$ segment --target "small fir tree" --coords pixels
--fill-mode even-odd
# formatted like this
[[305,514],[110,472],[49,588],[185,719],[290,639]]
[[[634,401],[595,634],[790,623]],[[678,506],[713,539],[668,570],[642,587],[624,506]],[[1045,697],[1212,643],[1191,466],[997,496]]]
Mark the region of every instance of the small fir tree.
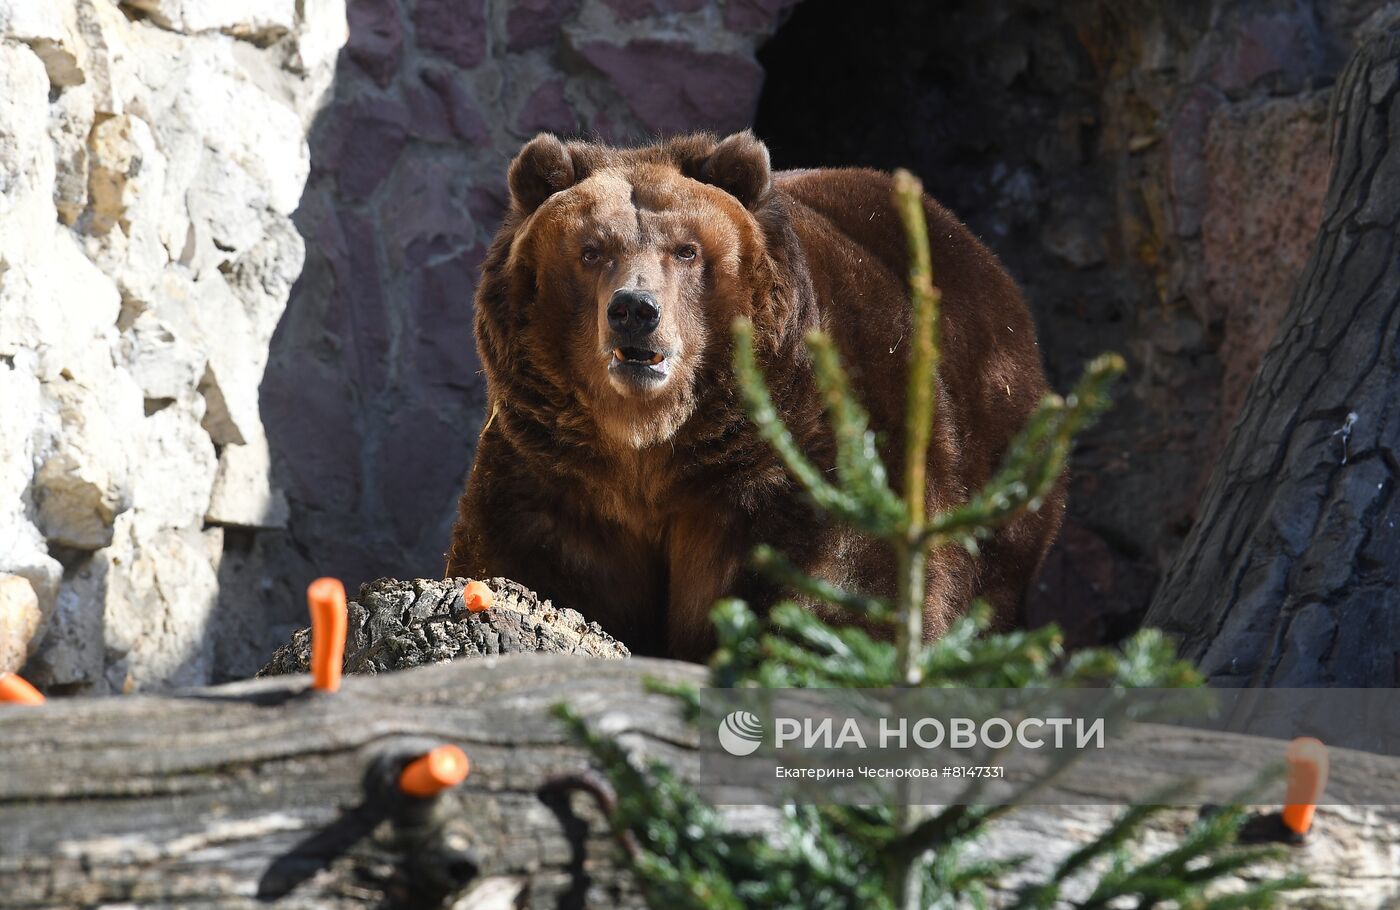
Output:
[[[1143,630],[1115,649],[1083,650],[1066,657],[1056,628],[990,634],[988,609],[980,603],[936,642],[922,641],[926,557],[938,547],[961,546],[975,552],[979,540],[1022,510],[1038,508],[1061,476],[1074,436],[1108,406],[1108,388],[1125,366],[1115,354],[1095,359],[1069,396],[1047,395],[1014,442],[999,472],[963,505],[932,515],[925,514],[926,456],[933,424],[939,359],[939,292],[933,282],[920,183],[908,172],[898,171],[893,198],[908,237],[913,323],[908,379],[902,496],[891,489],[866,412],[853,396],[830,337],[815,331],[806,340],[836,440],[835,483],[805,456],[778,415],[756,361],[750,322],[735,324],[734,366],[751,421],[822,510],[889,544],[896,556],[898,578],[893,600],[843,589],[806,575],[771,548],[760,546],[753,555],[755,565],[798,594],[892,626],[892,641],[874,638],[855,626],[831,626],[791,601],[778,604],[762,619],[741,600],[722,601],[713,612],[719,647],[711,662],[711,684],[717,687],[1133,687],[1187,687],[1201,684],[1195,671],[1176,659],[1172,644],[1154,630]],[[929,812],[900,800],[873,806],[786,805],[778,830],[764,834],[737,831],[664,763],[639,764],[617,743],[590,730],[576,713],[562,705],[558,711],[610,781],[609,823],[623,844],[649,905],[660,910],[914,910],[987,906],[988,895],[1022,860],[984,861],[970,849],[989,823],[1015,805],[975,806],[976,783],[970,783],[966,802]],[[1271,906],[1276,893],[1301,883],[1292,877],[1217,894],[1219,879],[1271,856],[1273,850],[1235,844],[1246,813],[1235,807],[1201,818],[1171,851],[1136,859],[1129,848],[1159,806],[1130,807],[1105,832],[1061,862],[1048,878],[1022,887],[1003,902],[1017,908],[1175,907],[1220,910]],[[695,692],[676,691],[695,708]],[[1065,889],[1072,877],[1079,879],[1071,897]]]

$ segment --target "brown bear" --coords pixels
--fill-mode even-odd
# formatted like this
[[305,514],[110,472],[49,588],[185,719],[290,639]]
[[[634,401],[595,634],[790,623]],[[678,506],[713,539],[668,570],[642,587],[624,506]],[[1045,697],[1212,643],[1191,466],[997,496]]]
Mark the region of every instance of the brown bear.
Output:
[[[904,391],[911,315],[907,283],[907,241],[892,204],[890,175],[860,168],[771,172],[767,148],[747,131],[724,139],[698,134],[630,150],[539,135],[524,147],[509,169],[511,208],[486,258],[475,302],[475,331],[488,388],[488,411],[447,557],[448,576],[509,576],[600,624],[638,653],[702,659],[714,645],[708,615],[717,598],[738,595],[761,610],[786,594],[748,566],[754,545],[769,543],[809,573],[851,589],[891,595],[896,581],[888,548],[820,515],[744,414],[731,366],[731,323],[741,315],[754,321],[757,353],[779,412],[812,460],[830,466],[834,447],[802,336],[817,327],[831,334],[878,435],[891,478],[902,477]],[[934,277],[942,292],[943,357],[928,470],[928,512],[959,504],[986,482],[1047,388],[1031,319],[1018,288],[992,254],[947,210],[926,198]],[[1024,512],[985,543],[976,559],[958,547],[943,548],[929,561],[924,633],[933,639],[979,595],[990,600],[1003,627],[1019,621],[1025,591],[1063,516],[1062,488],[1036,512]]]

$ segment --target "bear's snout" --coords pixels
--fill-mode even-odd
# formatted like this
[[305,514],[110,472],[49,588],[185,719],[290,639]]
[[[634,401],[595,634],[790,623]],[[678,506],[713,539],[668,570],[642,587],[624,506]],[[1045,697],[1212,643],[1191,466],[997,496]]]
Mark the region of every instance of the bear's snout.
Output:
[[615,291],[608,301],[605,313],[609,330],[607,344],[611,351],[609,374],[613,389],[624,394],[655,392],[667,382],[671,374],[670,343],[658,329],[661,323],[661,305],[654,293],[638,288],[625,288]]
[[624,288],[614,292],[607,309],[608,324],[613,331],[631,340],[636,340],[655,331],[660,322],[661,312],[660,306],[654,295],[648,291]]

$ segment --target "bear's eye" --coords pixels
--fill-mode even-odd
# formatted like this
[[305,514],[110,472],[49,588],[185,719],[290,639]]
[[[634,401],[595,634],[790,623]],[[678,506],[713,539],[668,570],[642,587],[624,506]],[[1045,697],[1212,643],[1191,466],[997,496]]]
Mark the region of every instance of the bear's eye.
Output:
[[600,253],[595,247],[585,247],[581,254],[581,259],[583,263],[589,265],[597,263],[600,258]]
[[687,261],[695,259],[697,254],[697,247],[693,244],[681,244],[675,251],[676,257],[682,260]]

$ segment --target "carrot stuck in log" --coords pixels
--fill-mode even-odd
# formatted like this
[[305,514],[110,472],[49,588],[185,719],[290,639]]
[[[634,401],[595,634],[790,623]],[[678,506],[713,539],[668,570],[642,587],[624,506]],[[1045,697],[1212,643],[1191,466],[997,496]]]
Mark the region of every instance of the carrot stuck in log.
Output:
[[308,606],[311,618],[312,643],[310,664],[314,689],[333,693],[340,687],[347,630],[347,603],[344,585],[336,578],[324,577],[313,581],[307,590]]
[[1314,738],[1303,737],[1293,740],[1284,752],[1288,768],[1288,776],[1284,807],[1281,815],[1283,823],[1288,829],[1298,835],[1305,835],[1311,827],[1316,807],[1327,784],[1329,764],[1327,749],[1322,742]]
[[455,745],[443,745],[435,748],[409,763],[403,770],[399,779],[400,790],[407,795],[420,798],[430,798],[445,790],[461,783],[469,774],[470,764],[465,752]]
[[14,673],[0,674],[0,703],[5,703],[25,705],[40,705],[45,703],[45,697],[26,680]]
[[463,601],[468,611],[475,613],[482,612],[490,608],[493,602],[493,591],[482,581],[469,581],[462,592]]

